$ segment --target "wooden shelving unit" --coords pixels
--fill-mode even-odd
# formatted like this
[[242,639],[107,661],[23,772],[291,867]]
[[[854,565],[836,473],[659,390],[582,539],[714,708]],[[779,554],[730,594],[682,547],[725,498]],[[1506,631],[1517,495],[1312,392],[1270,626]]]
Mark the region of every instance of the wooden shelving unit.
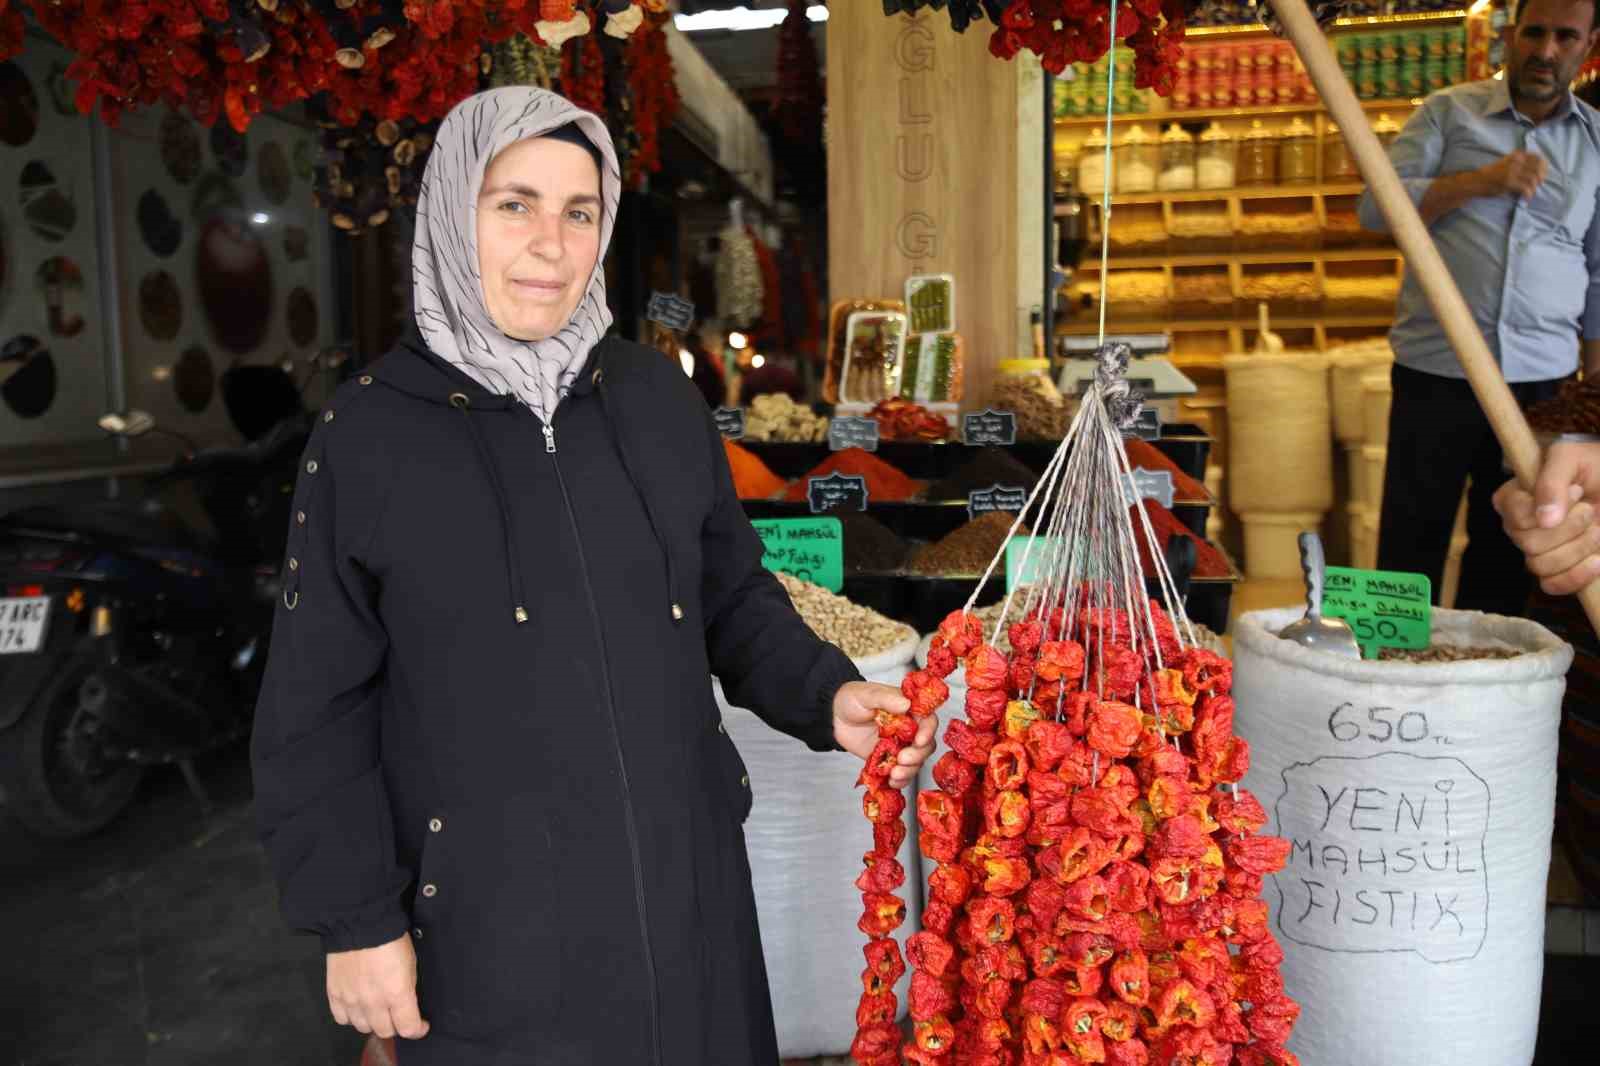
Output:
[[[1220,120],[1284,119],[1291,120],[1296,117],[1325,117],[1327,112],[1319,101],[1293,104],[1247,107],[1170,109],[1118,113],[1113,116],[1113,128],[1144,122],[1179,123]],[[1362,101],[1363,108],[1370,113],[1397,112],[1408,114],[1423,101],[1421,97]],[[1092,129],[1105,127],[1105,115],[1092,116],[1072,116],[1053,119],[1057,131],[1078,131],[1085,135]]]

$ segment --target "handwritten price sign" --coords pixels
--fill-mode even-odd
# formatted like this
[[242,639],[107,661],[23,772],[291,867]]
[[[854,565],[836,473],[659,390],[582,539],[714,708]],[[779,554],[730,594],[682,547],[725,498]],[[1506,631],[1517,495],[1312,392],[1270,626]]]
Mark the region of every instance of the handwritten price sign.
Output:
[[1420,649],[1429,647],[1431,632],[1431,582],[1425,575],[1334,567],[1327,567],[1322,608],[1324,615],[1345,620],[1351,626],[1366,658],[1376,658],[1376,649],[1385,647]]
[[763,565],[773,572],[785,572],[834,592],[840,591],[843,583],[843,535],[841,522],[835,518],[759,520],[752,523],[764,545]]

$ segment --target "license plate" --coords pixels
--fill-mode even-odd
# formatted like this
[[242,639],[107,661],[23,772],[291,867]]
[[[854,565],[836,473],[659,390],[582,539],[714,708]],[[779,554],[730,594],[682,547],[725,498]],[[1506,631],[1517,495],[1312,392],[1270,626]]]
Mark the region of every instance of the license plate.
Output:
[[20,654],[37,652],[43,643],[50,604],[49,597],[32,597],[28,598],[0,598],[0,654]]

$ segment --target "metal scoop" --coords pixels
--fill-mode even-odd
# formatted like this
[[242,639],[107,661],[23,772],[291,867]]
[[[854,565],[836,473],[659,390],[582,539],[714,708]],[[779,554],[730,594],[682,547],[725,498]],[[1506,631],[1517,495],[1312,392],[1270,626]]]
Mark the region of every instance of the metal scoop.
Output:
[[1323,547],[1318,534],[1314,532],[1302,532],[1298,539],[1302,565],[1307,585],[1307,611],[1305,617],[1282,630],[1278,636],[1315,650],[1355,659],[1361,659],[1361,650],[1352,630],[1344,620],[1322,617],[1321,612],[1326,564]]

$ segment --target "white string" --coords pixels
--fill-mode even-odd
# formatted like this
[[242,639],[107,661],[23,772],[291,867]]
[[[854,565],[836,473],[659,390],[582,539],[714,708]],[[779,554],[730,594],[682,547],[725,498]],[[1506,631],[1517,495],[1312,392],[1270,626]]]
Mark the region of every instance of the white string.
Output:
[[1101,218],[1102,238],[1099,284],[1099,318],[1097,344],[1104,344],[1106,331],[1110,217],[1112,209],[1113,167],[1112,135],[1113,131],[1116,58],[1116,32],[1118,0],[1112,0],[1110,9],[1105,128],[1105,140]]

